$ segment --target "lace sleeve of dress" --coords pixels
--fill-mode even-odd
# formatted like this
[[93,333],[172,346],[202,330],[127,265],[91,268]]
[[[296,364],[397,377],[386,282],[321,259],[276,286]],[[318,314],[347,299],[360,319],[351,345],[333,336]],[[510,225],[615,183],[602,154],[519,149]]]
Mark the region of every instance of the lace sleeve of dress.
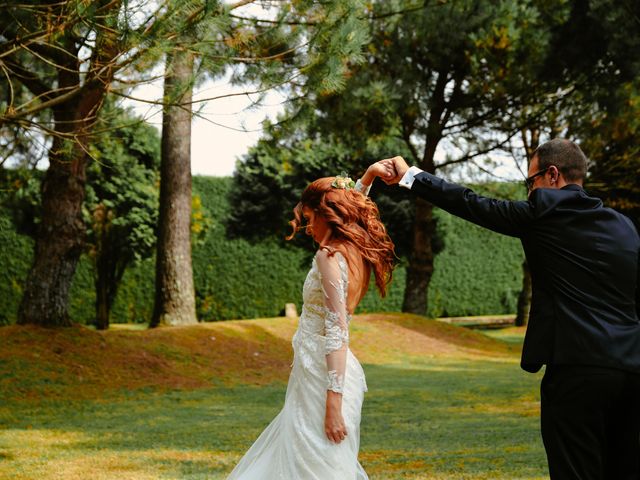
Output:
[[368,185],[368,186],[363,183],[362,183],[361,179],[358,179],[355,185],[354,189],[362,193],[363,195],[368,196],[371,188],[372,184]]
[[325,348],[328,376],[328,382],[327,389],[339,393],[343,393],[349,338],[346,297],[348,277],[346,263],[340,252],[330,256],[326,249],[322,249],[317,253],[316,260],[320,274],[324,298],[324,320]]

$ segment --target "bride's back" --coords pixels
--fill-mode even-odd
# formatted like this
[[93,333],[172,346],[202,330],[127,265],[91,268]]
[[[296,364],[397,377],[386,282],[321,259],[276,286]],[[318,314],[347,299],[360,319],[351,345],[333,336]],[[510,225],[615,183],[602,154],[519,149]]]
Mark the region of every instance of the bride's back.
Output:
[[346,261],[348,269],[347,311],[352,314],[368,290],[371,271],[371,267],[355,247],[346,242],[341,242],[331,246],[341,252]]

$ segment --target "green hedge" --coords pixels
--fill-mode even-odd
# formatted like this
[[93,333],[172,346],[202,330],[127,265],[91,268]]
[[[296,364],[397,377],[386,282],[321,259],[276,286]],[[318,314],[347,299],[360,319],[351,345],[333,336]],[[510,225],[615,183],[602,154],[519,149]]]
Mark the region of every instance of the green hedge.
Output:
[[23,283],[28,271],[33,253],[33,242],[29,237],[16,233],[10,214],[6,209],[2,208],[0,214],[0,325],[14,323],[17,312],[22,295]]
[[226,239],[224,224],[230,208],[227,200],[231,182],[231,178],[193,177],[194,193],[200,195],[205,213],[212,221],[203,243],[195,247],[193,253],[194,271],[199,319],[207,320],[277,316],[288,301],[301,305],[301,287],[306,274],[304,264],[308,254],[300,249],[288,246],[284,247],[275,238],[254,244],[242,239]]
[[439,211],[439,226],[443,233],[445,248],[435,259],[434,273],[429,290],[429,314],[435,317],[448,316],[481,315],[516,312],[517,295],[521,289],[523,253],[519,240],[502,236]]
[[[209,217],[210,225],[203,240],[194,246],[193,259],[198,315],[202,321],[278,316],[286,303],[293,302],[301,307],[301,288],[310,263],[310,255],[301,249],[290,245],[283,246],[276,238],[253,244],[245,240],[226,238],[224,224],[230,208],[227,198],[232,179],[196,176],[193,180],[194,194],[200,196],[205,215]],[[512,313],[515,309],[521,278],[522,250],[518,240],[491,233],[436,209],[440,231],[446,247],[436,258],[434,275],[429,290],[429,314],[433,316],[451,316]],[[0,237],[3,247],[0,253],[0,322],[11,323],[15,320],[24,280],[30,264],[33,246],[32,240],[16,233],[6,211],[0,211]],[[113,309],[112,322],[148,322],[153,307],[154,259],[148,259],[126,272]],[[88,258],[82,257],[71,292],[70,313],[76,322],[91,323],[94,316],[93,274]],[[360,312],[401,310],[405,278],[404,266],[399,266],[394,273],[394,280],[386,298],[381,300],[373,287],[359,306]],[[510,197],[517,195],[515,187],[506,185],[488,194]]]

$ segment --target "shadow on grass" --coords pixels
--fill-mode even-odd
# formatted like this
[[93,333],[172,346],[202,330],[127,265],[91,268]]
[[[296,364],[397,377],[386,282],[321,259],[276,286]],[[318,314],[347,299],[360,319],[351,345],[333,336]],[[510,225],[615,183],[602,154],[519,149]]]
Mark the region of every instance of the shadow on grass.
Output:
[[[399,366],[364,365],[369,387],[363,410],[361,441],[361,460],[372,479],[418,478],[443,479],[537,479],[546,477],[546,462],[539,434],[537,406],[538,375],[525,374],[512,364],[489,361],[466,362],[440,359],[431,359]],[[280,382],[263,386],[233,386],[184,391],[138,393],[106,403],[88,401],[52,402],[25,409],[19,403],[11,404],[11,415],[0,418],[0,448],[6,461],[26,469],[13,448],[22,433],[45,431],[72,435],[67,442],[43,441],[41,454],[49,457],[64,456],[80,458],[100,453],[125,458],[137,457],[147,471],[159,473],[154,478],[170,478],[201,479],[222,478],[283,406],[286,385]]]

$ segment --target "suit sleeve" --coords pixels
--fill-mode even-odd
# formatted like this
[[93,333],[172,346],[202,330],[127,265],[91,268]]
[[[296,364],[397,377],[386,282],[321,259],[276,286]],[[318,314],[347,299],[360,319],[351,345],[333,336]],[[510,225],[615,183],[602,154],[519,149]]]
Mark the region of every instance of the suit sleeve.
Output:
[[640,252],[638,252],[637,272],[636,293],[636,299],[635,297],[636,305],[636,309],[638,320],[640,320]]
[[529,228],[534,217],[534,211],[529,201],[510,201],[494,199],[478,195],[470,189],[460,185],[447,182],[440,178],[425,172],[421,172],[416,175],[411,188],[412,192],[448,212],[459,217],[483,227],[509,236],[520,237]]

